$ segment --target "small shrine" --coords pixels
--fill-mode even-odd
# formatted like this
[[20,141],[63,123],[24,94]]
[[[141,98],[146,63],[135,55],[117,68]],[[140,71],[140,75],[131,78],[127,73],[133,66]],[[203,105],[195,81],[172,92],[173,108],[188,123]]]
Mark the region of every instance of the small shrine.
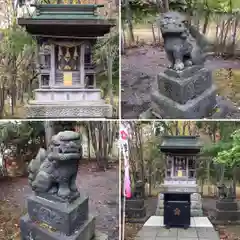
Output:
[[112,106],[106,103],[101,97],[101,90],[96,87],[96,66],[93,61],[92,51],[97,38],[106,35],[114,25],[113,20],[107,20],[97,14],[97,9],[104,5],[90,4],[92,1],[66,0],[63,1],[59,0],[54,4],[38,4],[34,5],[35,11],[32,16],[24,16],[18,19],[18,24],[26,28],[26,31],[32,35],[37,40],[38,50],[38,54],[39,88],[35,90],[35,99],[29,102],[26,107],[27,111],[27,118],[108,118],[112,117]]
[[[181,191],[183,190],[182,187],[186,187],[185,191],[188,192],[192,190],[190,189],[196,188],[196,165],[197,155],[200,151],[201,147],[198,137],[192,136],[168,136],[164,138],[161,147],[160,145],[161,152],[165,153],[165,172],[164,185],[167,189],[171,186],[175,186],[181,185]],[[177,189],[170,189],[175,191],[179,189]]]
[[[202,146],[200,139],[196,136],[165,136],[160,147],[161,152],[165,153],[165,176],[163,186],[165,192],[180,192],[191,193],[191,216],[202,216],[202,208],[201,197],[198,193],[196,170],[197,158]],[[164,197],[162,193],[160,193],[159,198],[159,202],[156,215],[163,215],[163,203]]]

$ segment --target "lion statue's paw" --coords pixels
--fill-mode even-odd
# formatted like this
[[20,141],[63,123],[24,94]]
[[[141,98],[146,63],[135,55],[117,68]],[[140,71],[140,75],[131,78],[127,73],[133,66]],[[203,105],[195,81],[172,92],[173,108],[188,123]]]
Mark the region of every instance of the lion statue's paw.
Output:
[[180,63],[176,63],[174,66],[174,68],[176,71],[180,71],[184,69],[184,64],[182,62],[178,62]]

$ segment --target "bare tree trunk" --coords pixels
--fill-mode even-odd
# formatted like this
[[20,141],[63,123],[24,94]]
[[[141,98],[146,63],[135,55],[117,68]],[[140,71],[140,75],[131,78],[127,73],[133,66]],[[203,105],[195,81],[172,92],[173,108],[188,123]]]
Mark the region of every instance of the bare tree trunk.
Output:
[[211,184],[210,177],[210,167],[211,163],[210,158],[207,162],[207,177],[208,191],[207,195],[209,196],[210,190],[211,192],[210,185]]
[[237,183],[236,172],[237,168],[236,165],[233,169],[233,192],[235,198],[236,196],[237,187]]
[[88,161],[92,160],[91,159],[91,140],[90,131],[89,122],[86,122],[85,129],[86,129],[87,137],[87,142],[88,148],[87,146],[88,150]]
[[102,121],[100,122],[89,122],[91,138],[92,140],[92,144],[95,152],[98,168],[101,170],[106,170],[107,167],[108,169],[108,163],[110,150],[110,146],[112,149],[112,146],[111,139],[115,139],[116,135],[114,136],[112,135],[117,133],[116,129],[113,131],[110,130],[112,129],[108,126],[113,123],[104,121]]
[[232,40],[232,51],[231,49],[233,56],[235,52],[235,48],[236,42],[237,32],[239,21],[239,15],[236,15],[236,19],[235,20],[233,33]]
[[203,34],[206,34],[208,25],[209,23],[210,12],[208,11],[207,11],[205,16],[203,28]]
[[122,29],[121,34],[121,54],[124,54],[125,52],[126,43],[125,28],[124,21],[122,21],[121,25]]
[[163,2],[164,6],[164,12],[168,12],[169,10],[169,1],[168,0],[164,0]]
[[128,26],[129,34],[130,41],[130,45],[135,42],[133,30],[132,18],[132,14],[131,9],[129,4],[129,0],[125,0],[126,17],[126,18]]
[[188,123],[189,122],[185,121],[183,123],[183,129],[182,134],[185,135],[186,127]]
[[176,131],[175,133],[178,137],[179,133],[179,127],[178,123],[180,122],[176,121],[175,120],[175,124],[176,130],[175,128]]
[[156,0],[157,7],[159,11],[159,13],[163,13],[164,11],[164,7],[162,5],[162,1],[160,0]]
[[156,37],[154,29],[154,24],[152,22],[151,26],[152,30],[153,40],[154,44],[156,44]]
[[46,147],[47,149],[49,145],[52,137],[54,135],[53,124],[49,121],[44,121],[45,137],[45,141]]
[[108,58],[107,56],[108,62],[108,94],[110,99],[110,103],[113,107],[114,106],[113,91],[112,76],[113,60],[112,54],[111,52],[111,48],[109,45]]
[[0,89],[0,118],[3,118],[4,113],[5,101],[5,89],[3,85]]
[[222,50],[223,48],[223,52],[226,48],[227,42],[226,43],[228,34],[229,31],[229,28],[231,23],[231,19],[228,19],[225,33],[223,41],[223,43],[222,48],[223,46]]

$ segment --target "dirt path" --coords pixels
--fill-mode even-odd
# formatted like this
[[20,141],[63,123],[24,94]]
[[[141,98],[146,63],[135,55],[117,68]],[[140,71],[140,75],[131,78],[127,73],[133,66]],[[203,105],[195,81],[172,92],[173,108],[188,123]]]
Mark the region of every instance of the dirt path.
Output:
[[[156,77],[158,73],[163,71],[169,64],[164,51],[159,47],[155,48],[147,45],[143,47],[135,48],[127,50],[126,55],[122,55],[122,78],[121,82],[122,86],[122,118],[138,118],[140,113],[147,110],[150,105],[150,98],[151,90],[157,88],[156,81]],[[240,60],[225,60],[218,58],[211,58],[206,61],[205,65],[208,69],[212,70],[232,68],[233,69],[240,69]],[[222,80],[225,82],[225,79]]]
[[[114,240],[118,239],[118,208],[118,168],[115,166],[111,169],[105,172],[99,172],[95,171],[95,164],[88,164],[86,165],[81,165],[79,169],[77,180],[77,184],[79,188],[80,192],[83,191],[89,196],[89,206],[90,212],[96,216],[96,227],[98,230],[108,234],[110,240]],[[25,204],[27,195],[30,195],[32,192],[28,184],[27,178],[15,178],[13,179],[6,179],[0,181],[0,202],[6,202],[10,205],[14,207],[19,212],[25,211]],[[1,230],[1,209],[0,207],[0,232]],[[12,222],[8,223],[14,227],[15,222],[11,223]],[[0,234],[0,239],[5,239],[1,237],[1,232]]]

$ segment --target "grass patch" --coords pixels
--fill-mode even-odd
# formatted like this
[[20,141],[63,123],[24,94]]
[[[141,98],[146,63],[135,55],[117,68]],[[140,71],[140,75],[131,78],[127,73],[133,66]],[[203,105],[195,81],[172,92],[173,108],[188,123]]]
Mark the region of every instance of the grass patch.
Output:
[[218,94],[222,96],[226,96],[233,102],[240,106],[240,70],[224,69],[219,69],[213,72],[213,80],[216,85],[218,90],[217,89]]

